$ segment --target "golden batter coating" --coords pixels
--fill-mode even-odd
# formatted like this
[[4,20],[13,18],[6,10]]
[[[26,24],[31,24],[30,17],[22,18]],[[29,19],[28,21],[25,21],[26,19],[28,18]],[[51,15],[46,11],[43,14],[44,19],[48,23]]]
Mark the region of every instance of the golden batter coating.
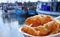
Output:
[[56,22],[58,21],[52,21],[50,22],[49,22],[45,24],[42,26],[38,26],[36,29],[40,31],[40,36],[50,34],[55,34],[59,32],[59,25],[60,23]]
[[60,21],[56,20],[53,20],[51,16],[45,15],[35,15],[37,16],[33,16],[26,19],[25,23],[26,25],[22,27],[22,31],[28,34],[35,36],[45,36],[55,34],[59,32],[60,32]]
[[39,32],[41,31],[37,31],[33,28],[29,26],[23,26],[22,31],[24,31],[26,33],[31,34],[29,35],[39,36]]
[[47,15],[37,15],[30,17],[26,19],[25,24],[29,25],[32,24],[32,27],[36,27],[37,26],[42,25],[50,21],[52,21],[52,17]]
[[31,35],[38,36],[43,36],[55,34],[59,32],[59,27],[60,23],[59,23],[56,21],[52,21],[47,23],[46,24],[35,27],[36,28],[26,25],[27,26],[23,26],[22,31],[25,31],[23,32],[27,33]]

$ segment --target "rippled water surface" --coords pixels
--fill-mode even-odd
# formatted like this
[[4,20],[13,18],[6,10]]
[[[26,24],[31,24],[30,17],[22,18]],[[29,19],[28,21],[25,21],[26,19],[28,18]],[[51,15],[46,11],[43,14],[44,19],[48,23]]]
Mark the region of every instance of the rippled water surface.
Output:
[[5,11],[0,10],[0,37],[24,37],[23,34],[18,31],[19,30],[19,26],[20,27],[23,25],[24,21],[26,18],[24,17],[22,17],[14,15],[8,15],[3,12]]

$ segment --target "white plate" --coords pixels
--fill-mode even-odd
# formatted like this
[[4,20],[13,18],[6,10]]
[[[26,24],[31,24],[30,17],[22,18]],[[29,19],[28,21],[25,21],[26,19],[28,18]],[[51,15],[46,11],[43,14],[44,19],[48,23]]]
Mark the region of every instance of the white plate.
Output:
[[[33,36],[22,31],[21,32],[22,27],[20,27],[19,32],[21,33],[26,37],[60,37],[60,33],[55,34],[46,36]],[[56,20],[60,20],[60,16],[55,18]]]

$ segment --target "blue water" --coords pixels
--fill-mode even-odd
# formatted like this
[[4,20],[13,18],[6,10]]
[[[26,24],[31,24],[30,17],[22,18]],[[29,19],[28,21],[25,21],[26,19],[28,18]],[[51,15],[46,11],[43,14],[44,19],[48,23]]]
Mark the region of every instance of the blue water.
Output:
[[23,25],[26,18],[24,17],[22,17],[14,15],[7,15],[3,14],[2,10],[0,10],[0,37],[24,37],[22,33],[20,31],[19,33],[19,28]]

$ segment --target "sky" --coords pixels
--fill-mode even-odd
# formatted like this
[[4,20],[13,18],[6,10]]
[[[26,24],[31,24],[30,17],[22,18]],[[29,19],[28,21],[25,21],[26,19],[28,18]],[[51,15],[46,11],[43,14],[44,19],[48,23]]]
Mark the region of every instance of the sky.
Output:
[[[8,2],[6,1],[14,3],[16,1],[21,2],[25,2],[23,1],[28,2],[29,1],[34,2],[39,1],[37,0],[0,0],[0,4],[2,2]],[[44,2],[48,1],[52,1],[50,0],[39,0],[40,1],[44,1]],[[60,1],[60,0],[57,0],[59,1]]]

